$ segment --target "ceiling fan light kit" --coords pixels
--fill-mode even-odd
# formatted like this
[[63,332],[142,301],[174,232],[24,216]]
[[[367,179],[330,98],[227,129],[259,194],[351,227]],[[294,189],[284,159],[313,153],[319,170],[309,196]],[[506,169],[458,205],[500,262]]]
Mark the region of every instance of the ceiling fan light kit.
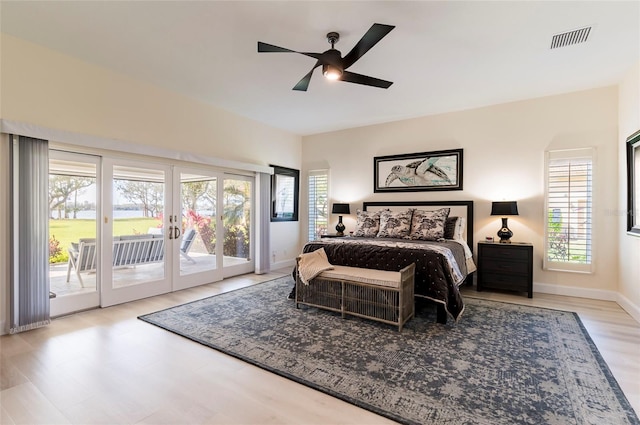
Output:
[[325,77],[330,80],[336,80],[382,88],[386,89],[391,86],[393,82],[383,80],[347,71],[346,70],[351,66],[376,44],[390,32],[396,26],[375,23],[365,34],[345,57],[342,57],[341,52],[335,49],[334,46],[340,39],[339,33],[330,31],[327,35],[327,40],[331,45],[332,48],[322,53],[300,52],[261,42],[258,42],[258,52],[271,53],[298,53],[316,59],[316,63],[309,73],[307,73],[293,88],[293,90],[302,91],[306,91],[308,87],[313,71],[318,67],[322,65],[322,72]]
[[339,67],[332,65],[327,64],[323,65],[323,74],[327,79],[332,80],[337,80],[342,76],[343,72]]

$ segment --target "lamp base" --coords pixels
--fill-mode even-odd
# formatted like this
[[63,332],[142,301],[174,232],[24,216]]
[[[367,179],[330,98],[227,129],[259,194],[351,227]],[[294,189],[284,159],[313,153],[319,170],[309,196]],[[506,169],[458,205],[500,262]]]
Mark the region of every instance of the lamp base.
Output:
[[510,238],[513,236],[513,232],[508,228],[507,223],[508,218],[503,216],[502,221],[502,227],[497,233],[497,234],[500,238],[500,243],[511,243],[511,242]]
[[336,235],[339,236],[344,236],[344,231],[346,227],[345,226],[342,222],[342,216],[339,216],[339,220],[337,225],[336,226]]

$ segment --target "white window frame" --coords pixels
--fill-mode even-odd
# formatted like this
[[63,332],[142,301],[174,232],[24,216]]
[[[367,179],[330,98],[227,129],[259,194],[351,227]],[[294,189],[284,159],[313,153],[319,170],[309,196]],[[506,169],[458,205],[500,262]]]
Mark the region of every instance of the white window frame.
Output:
[[327,211],[326,223],[328,227],[329,217],[329,188],[330,180],[329,169],[320,169],[316,170],[310,170],[308,174],[307,183],[307,201],[308,208],[307,234],[306,236],[308,241],[314,240],[320,235],[314,231],[312,235],[312,229],[317,229],[316,224],[318,221],[316,211],[316,205],[315,198],[317,190],[315,188],[317,184],[316,179],[321,176],[324,176],[326,180],[326,192],[325,211]]
[[[593,273],[595,256],[594,219],[595,192],[596,148],[586,148],[546,151],[545,156],[545,184],[544,197],[545,201],[544,218],[544,227],[545,231],[543,261],[543,269],[548,270],[584,273]],[[550,258],[550,240],[553,236],[551,230],[551,210],[557,201],[552,200],[550,195],[562,193],[560,190],[553,190],[550,184],[552,180],[550,166],[555,163],[557,165],[565,162],[568,170],[574,170],[581,163],[590,163],[590,178],[587,182],[587,197],[584,212],[584,216],[580,218],[581,224],[580,232],[586,232],[586,252],[584,261],[556,260]],[[567,230],[567,246],[571,249],[571,230]],[[566,201],[569,206],[569,215],[574,214],[571,210],[571,198]],[[567,220],[575,222],[575,217]],[[562,213],[565,219],[566,213]]]

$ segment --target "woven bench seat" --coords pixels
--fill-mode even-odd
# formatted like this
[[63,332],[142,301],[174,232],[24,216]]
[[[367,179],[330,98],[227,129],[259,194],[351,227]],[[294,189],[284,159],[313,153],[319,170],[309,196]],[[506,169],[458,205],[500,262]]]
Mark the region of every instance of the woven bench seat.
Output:
[[415,314],[414,299],[414,280],[415,264],[412,264],[397,272],[342,266],[336,266],[331,270],[325,270],[310,281],[308,285],[303,283],[298,274],[296,281],[296,306],[305,305],[340,312],[343,318],[348,314],[398,326],[400,332],[405,324]]
[[395,288],[399,288],[401,284],[401,272],[397,272],[371,269],[335,265],[333,270],[327,270],[322,272],[318,277],[326,279],[341,280],[348,280],[375,285]]

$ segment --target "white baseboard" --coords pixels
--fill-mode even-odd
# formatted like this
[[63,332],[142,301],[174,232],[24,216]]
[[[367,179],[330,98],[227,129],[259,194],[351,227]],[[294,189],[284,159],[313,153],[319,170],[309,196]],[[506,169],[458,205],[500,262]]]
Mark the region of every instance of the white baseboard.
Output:
[[534,283],[534,292],[558,295],[584,298],[591,299],[610,301],[616,302],[623,309],[633,318],[640,323],[640,307],[631,302],[629,299],[616,291],[596,289],[573,287],[540,283]]
[[616,302],[634,319],[640,323],[640,307],[631,302],[628,298],[621,294],[617,294],[617,298]]
[[550,294],[576,297],[592,299],[596,299],[610,301],[617,301],[619,294],[615,291],[596,289],[582,288],[534,282],[533,288],[534,292]]
[[295,259],[289,259],[291,260],[287,260],[271,263],[270,268],[271,266],[271,270],[275,270],[280,268],[289,267],[293,268],[295,265]]

